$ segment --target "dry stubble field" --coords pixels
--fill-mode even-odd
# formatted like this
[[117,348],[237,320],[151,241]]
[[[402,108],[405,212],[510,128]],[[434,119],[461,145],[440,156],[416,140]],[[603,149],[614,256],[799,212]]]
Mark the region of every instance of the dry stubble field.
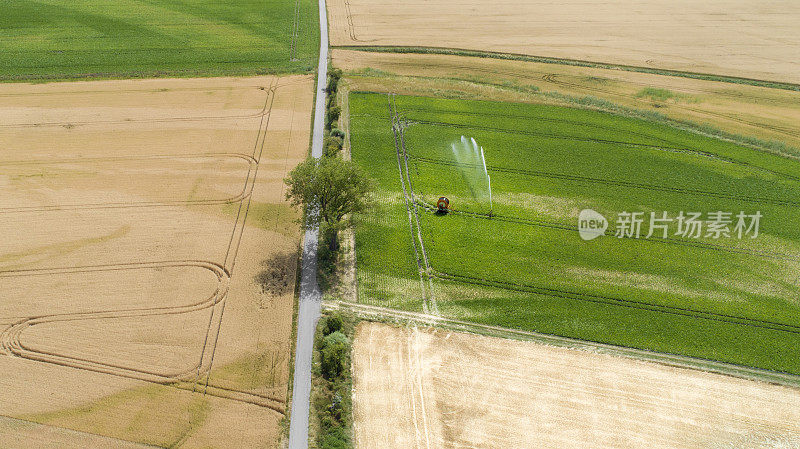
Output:
[[276,77],[82,82],[38,85],[18,84],[0,86],[0,292],[0,442],[16,445],[74,447],[123,445],[123,441],[159,446],[206,447],[276,446],[286,403],[295,272],[299,238],[296,213],[284,202],[282,177],[307,154],[313,78],[308,76]]
[[359,449],[395,447],[414,448],[496,448],[503,447],[570,448],[642,448],[646,447],[743,449],[800,448],[800,392],[793,389],[702,372],[575,350],[439,330],[395,327],[376,323],[361,323],[357,330],[353,353],[355,442]]
[[800,26],[800,11],[793,0],[700,2],[685,0],[670,2],[655,0],[633,3],[622,0],[607,2],[566,1],[562,2],[508,0],[491,2],[473,0],[397,2],[389,0],[333,0],[328,4],[332,46],[425,46],[501,52],[571,59],[800,83]]

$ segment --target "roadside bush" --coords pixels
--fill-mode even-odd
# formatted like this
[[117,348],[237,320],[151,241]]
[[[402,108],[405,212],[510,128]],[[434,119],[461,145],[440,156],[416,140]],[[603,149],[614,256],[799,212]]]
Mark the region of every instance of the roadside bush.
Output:
[[341,78],[343,74],[343,70],[336,68],[331,68],[328,73],[329,79],[335,81],[338,85],[338,82]]
[[341,129],[337,128],[333,128],[330,133],[331,135],[332,136],[340,139],[344,139],[345,135],[345,134]]
[[326,92],[332,96],[334,96],[336,93],[338,89],[338,79],[331,77],[329,77],[326,89]]
[[350,449],[351,447],[348,441],[349,439],[341,426],[332,426],[325,435],[321,438],[320,445],[320,449]]
[[330,129],[335,122],[337,122],[341,114],[341,106],[333,106],[328,109],[326,118],[327,124],[327,128]]
[[324,149],[324,155],[328,157],[333,157],[339,154],[342,149],[342,142],[340,138],[333,136],[329,136],[324,138],[324,143],[323,141]]
[[351,433],[352,407],[352,380],[350,374],[350,365],[351,337],[355,329],[353,321],[345,315],[335,312],[323,316],[318,323],[315,335],[315,348],[312,384],[313,388],[311,401],[316,418],[313,422],[317,425],[312,447],[316,449],[352,449]]
[[346,358],[349,351],[350,342],[349,338],[340,331],[336,331],[327,336],[323,340],[321,355],[321,365],[322,375],[328,380],[332,380],[340,375],[345,367],[346,363]]
[[325,318],[325,322],[322,325],[323,335],[327,336],[331,334],[342,330],[343,322],[342,317],[338,314],[333,314]]

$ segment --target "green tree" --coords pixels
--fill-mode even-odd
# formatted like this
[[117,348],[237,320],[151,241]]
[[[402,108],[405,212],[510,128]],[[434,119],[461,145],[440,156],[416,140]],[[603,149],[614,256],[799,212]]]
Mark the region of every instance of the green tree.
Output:
[[333,124],[337,122],[340,116],[342,111],[340,106],[333,106],[328,109],[326,115],[326,129],[330,130],[333,126]]
[[306,226],[310,227],[319,226],[324,240],[332,252],[339,249],[338,232],[350,225],[352,214],[364,211],[368,206],[368,194],[371,188],[369,180],[353,161],[345,161],[337,157],[323,157],[319,159],[310,158],[293,169],[284,181],[288,187],[286,196],[294,207],[304,206],[306,210]]
[[339,376],[346,365],[346,358],[349,351],[350,341],[348,337],[340,331],[336,331],[327,336],[323,340],[321,355],[321,368],[323,376],[327,379],[331,380]]

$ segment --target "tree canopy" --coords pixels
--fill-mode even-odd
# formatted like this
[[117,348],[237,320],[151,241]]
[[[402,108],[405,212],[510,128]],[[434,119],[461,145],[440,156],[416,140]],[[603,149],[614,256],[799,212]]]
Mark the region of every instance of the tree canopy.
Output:
[[324,157],[319,159],[309,158],[291,171],[285,181],[289,188],[285,196],[295,206],[306,206],[307,217],[306,227],[323,226],[334,232],[347,226],[349,217],[366,209],[370,187],[369,180],[355,163],[336,157]]

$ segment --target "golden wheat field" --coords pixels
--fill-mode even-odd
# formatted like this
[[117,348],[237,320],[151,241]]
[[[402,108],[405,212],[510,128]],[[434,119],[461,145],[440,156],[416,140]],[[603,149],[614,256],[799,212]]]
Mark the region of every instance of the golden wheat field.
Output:
[[286,410],[292,314],[299,235],[295,212],[285,203],[282,178],[305,156],[309,139],[312,76],[175,80],[97,81],[37,85],[13,84],[0,86],[0,275],[0,429],[0,441],[35,447],[134,447],[139,444],[167,447],[275,447]]
[[727,0],[723,2],[698,2],[687,0],[668,2],[653,0],[632,3],[628,1],[572,1],[560,2],[507,0],[491,2],[472,0],[444,0],[397,2],[386,0],[332,0],[328,4],[332,46],[393,46],[438,47],[511,53],[763,79],[800,83],[800,14],[791,0],[752,2],[744,0]]

